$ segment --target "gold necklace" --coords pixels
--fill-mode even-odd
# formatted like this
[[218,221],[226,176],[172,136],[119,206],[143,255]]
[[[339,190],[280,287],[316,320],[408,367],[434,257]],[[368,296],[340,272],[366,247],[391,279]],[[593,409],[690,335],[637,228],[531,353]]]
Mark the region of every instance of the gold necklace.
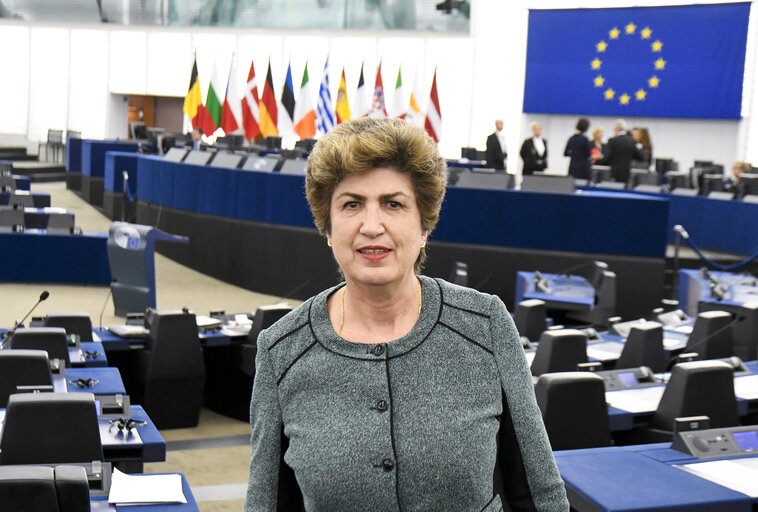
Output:
[[[338,334],[341,338],[344,325],[345,301],[346,287],[347,286],[343,287],[343,292],[341,296],[340,324]],[[419,281],[419,291],[418,295],[419,301],[419,306],[417,316],[417,321],[420,316],[422,308],[422,287]]]

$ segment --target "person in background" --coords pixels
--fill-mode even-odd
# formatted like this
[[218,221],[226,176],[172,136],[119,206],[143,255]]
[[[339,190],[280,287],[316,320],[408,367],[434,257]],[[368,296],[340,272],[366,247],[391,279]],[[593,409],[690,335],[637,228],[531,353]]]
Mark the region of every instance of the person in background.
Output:
[[202,140],[202,131],[200,127],[194,127],[192,131],[191,137],[192,143],[192,149],[198,151],[196,150],[201,150]]
[[751,164],[744,162],[738,161],[733,164],[732,169],[732,180],[735,184],[739,183],[741,175],[751,173],[752,169]]
[[583,117],[579,119],[576,125],[576,133],[569,138],[563,155],[570,157],[569,174],[575,178],[589,180],[590,178],[590,163],[591,143],[585,134],[591,124],[588,119]]
[[498,170],[505,170],[505,159],[507,158],[507,154],[504,136],[502,132],[503,126],[503,120],[498,118],[495,122],[496,131],[488,136],[486,144],[486,167]]
[[634,167],[639,168],[649,169],[652,162],[652,145],[649,133],[647,129],[643,127],[636,127],[632,129],[632,136],[635,142],[637,149],[640,153],[641,158],[635,160],[635,164]]
[[637,148],[634,140],[627,130],[625,120],[619,119],[614,124],[614,137],[610,138],[606,146],[606,149],[603,157],[598,163],[602,165],[609,165],[611,168],[611,174],[614,180],[623,183],[628,183],[629,179],[632,160],[642,160],[641,152]]
[[602,127],[598,126],[593,129],[592,134],[592,139],[590,156],[591,162],[593,164],[602,158],[605,150],[605,143],[603,142],[603,138],[604,132]]
[[544,171],[547,166],[547,141],[541,136],[542,128],[539,123],[535,122],[531,124],[532,136],[524,141],[521,148],[520,153],[524,165],[523,170],[523,175],[528,175],[538,171]]

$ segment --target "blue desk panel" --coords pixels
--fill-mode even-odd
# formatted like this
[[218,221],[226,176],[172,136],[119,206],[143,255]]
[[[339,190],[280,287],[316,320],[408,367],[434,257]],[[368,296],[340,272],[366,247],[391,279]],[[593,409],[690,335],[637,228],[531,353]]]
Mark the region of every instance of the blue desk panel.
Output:
[[[107,359],[102,343],[92,341],[94,342],[80,342],[82,351],[85,356],[85,360],[84,367],[104,367],[108,366]],[[86,356],[88,352],[90,356]]]
[[680,307],[690,316],[696,316],[699,310],[697,305],[702,302],[710,305],[723,307],[730,312],[748,302],[758,301],[758,281],[755,276],[748,274],[740,274],[717,271],[709,272],[725,286],[726,299],[720,300],[712,295],[709,280],[702,275],[699,270],[687,269],[680,269],[678,279],[678,299]]
[[[37,208],[50,207],[51,205],[51,199],[49,193],[35,192],[30,192],[31,198],[32,196],[33,206]],[[7,206],[9,203],[11,192],[0,192],[0,206]]]
[[137,190],[137,153],[118,151],[107,151],[105,155],[104,188],[112,192],[121,193],[123,189],[123,171],[128,172],[129,182],[129,191],[134,196]]
[[[697,459],[669,449],[669,443],[648,445],[560,451],[554,453],[557,465],[567,487],[572,506],[580,512],[597,511],[661,511],[730,511],[751,512],[752,498],[671,466],[677,464],[697,462]],[[667,451],[669,462],[659,461],[661,453]]]
[[[123,382],[118,369],[109,367],[93,367],[89,368],[67,368],[65,374],[68,392],[79,392],[92,393],[96,395],[105,395],[126,394]],[[79,387],[71,382],[80,379],[91,379],[99,381],[91,387]]]
[[81,172],[82,166],[82,144],[83,140],[79,138],[72,138],[67,139],[66,152],[66,171]]
[[31,181],[29,177],[24,175],[13,175],[16,187],[17,190],[30,191],[31,185]]
[[106,250],[107,234],[85,234],[79,235],[36,233],[25,232],[23,233],[0,233],[0,282],[70,283],[108,285],[111,280],[110,269],[107,258]]
[[[130,418],[137,420],[147,421],[146,425],[137,427],[141,442],[136,445],[141,450],[141,460],[144,462],[162,462],[166,460],[166,448],[165,441],[147,414],[141,406],[132,404]],[[108,435],[104,437],[101,429],[101,438],[107,458],[110,454],[115,458],[119,452],[127,452],[134,451],[135,444],[125,444],[123,441],[124,434],[114,428],[109,431]],[[99,419],[101,424],[109,423],[109,417]]]
[[[103,348],[109,352],[121,352],[131,350],[136,350],[144,348],[147,343],[147,338],[139,337],[121,337],[116,335],[105,329],[93,329],[93,332],[100,338]],[[231,337],[218,331],[214,332],[199,333],[201,344],[205,347],[219,347],[228,346],[234,343],[240,343],[246,340],[247,335],[242,335]]]
[[83,140],[82,145],[81,170],[83,174],[92,177],[104,178],[105,168],[105,155],[107,151],[116,151],[136,153],[138,148],[138,144],[131,142],[107,140]]
[[552,289],[550,294],[535,289],[535,272],[519,271],[517,275],[517,280],[515,296],[516,305],[527,299],[538,299],[546,302],[547,307],[566,310],[589,311],[595,306],[595,289],[586,279],[580,276],[545,273],[541,273],[548,281]]
[[[660,258],[664,256],[667,234],[668,200],[631,194],[620,196],[609,194],[552,194],[548,193],[448,188],[439,225],[432,237],[438,241],[536,249]],[[303,177],[262,172],[231,170],[163,161],[161,157],[139,155],[137,196],[140,200],[177,209],[246,220],[313,228],[312,218],[305,199]]]

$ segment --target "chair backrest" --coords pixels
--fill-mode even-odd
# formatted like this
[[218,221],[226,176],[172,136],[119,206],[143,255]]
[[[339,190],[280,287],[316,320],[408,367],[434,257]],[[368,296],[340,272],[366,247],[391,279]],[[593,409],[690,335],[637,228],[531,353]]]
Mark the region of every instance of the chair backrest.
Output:
[[59,465],[55,467],[55,482],[59,508],[60,512],[91,512],[89,486],[86,469],[82,466],[73,466]]
[[604,381],[600,376],[587,372],[545,373],[539,377],[535,389],[535,394],[553,450],[559,450],[611,446],[611,436],[606,402]]
[[48,129],[47,142],[50,144],[62,144],[63,140],[63,130]]
[[661,372],[665,370],[666,360],[663,343],[663,325],[654,321],[632,326],[619,358],[616,363],[615,368],[619,369],[646,366],[650,368],[655,372]]
[[743,304],[737,313],[737,321],[733,324],[732,331],[732,335],[734,347],[734,354],[745,361],[750,361],[758,359],[758,302],[749,302]]
[[0,465],[23,464],[76,463],[103,460],[103,454],[94,395],[90,393],[37,393],[35,394],[13,394],[8,401],[2,437],[0,440]]
[[70,367],[70,361],[68,349],[67,336],[65,329],[56,327],[31,327],[29,328],[20,328],[15,331],[10,340],[10,348],[15,349],[20,349],[43,350],[47,352],[50,359],[59,359],[65,361],[66,367]]
[[0,408],[6,408],[9,396],[17,392],[19,386],[50,386],[52,392],[52,377],[47,353],[42,350],[0,350]]
[[1,231],[12,231],[17,225],[22,227],[25,225],[24,212],[23,210],[18,210],[11,207],[0,207],[0,227],[5,228]]
[[514,315],[514,323],[520,335],[532,341],[539,341],[541,334],[547,330],[546,311],[546,302],[536,299],[529,299],[521,302],[517,305]]
[[8,206],[13,207],[19,208],[34,207],[34,202],[33,197],[29,194],[14,193],[10,195],[9,200]]
[[71,233],[75,225],[75,215],[72,213],[56,213],[48,215],[48,222],[46,228],[47,232],[52,233]]
[[283,304],[278,305],[264,306],[257,309],[253,319],[253,325],[248,335],[246,342],[252,345],[256,345],[258,336],[262,330],[266,329],[282,318],[292,310],[291,306]]
[[733,368],[723,361],[693,361],[675,365],[668,383],[653,418],[652,427],[666,431],[672,431],[674,418],[705,415],[709,417],[711,428],[734,426],[739,424],[739,420],[734,389]]
[[150,322],[150,330],[146,349],[150,352],[150,360],[148,372],[148,378],[163,378],[186,377],[205,373],[203,355],[198,333],[195,315],[181,312],[165,312],[155,311]]
[[729,312],[717,311],[700,312],[696,319],[685,349],[688,352],[697,352],[704,359],[715,359],[734,356],[731,324],[732,316]]
[[58,505],[57,493],[55,483],[54,468],[44,466],[0,466],[0,510],[7,511],[17,511],[60,512]]
[[44,322],[45,327],[57,327],[64,328],[68,334],[74,334],[79,336],[80,341],[92,341],[92,324],[89,314],[85,312],[53,312],[46,315]]
[[17,188],[16,180],[13,176],[9,175],[0,175],[0,190],[5,191],[15,191]]
[[540,337],[539,343],[531,367],[532,375],[539,376],[545,373],[575,371],[578,364],[587,362],[586,348],[587,344],[587,335],[575,329],[560,329],[551,331],[545,331]]

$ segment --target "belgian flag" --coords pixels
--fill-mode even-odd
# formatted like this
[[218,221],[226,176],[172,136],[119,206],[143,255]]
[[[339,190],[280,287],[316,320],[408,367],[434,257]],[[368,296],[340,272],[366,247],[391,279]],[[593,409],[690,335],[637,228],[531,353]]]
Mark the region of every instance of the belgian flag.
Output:
[[265,137],[274,135],[278,135],[277,123],[278,117],[278,108],[274,93],[272,76],[270,62],[269,63],[265,83],[261,98],[259,112],[260,120],[259,124],[261,134]]
[[190,118],[193,128],[197,126],[199,120],[198,115],[198,107],[202,105],[202,98],[197,69],[196,57],[195,56],[188,92],[184,100],[183,109],[184,113]]

